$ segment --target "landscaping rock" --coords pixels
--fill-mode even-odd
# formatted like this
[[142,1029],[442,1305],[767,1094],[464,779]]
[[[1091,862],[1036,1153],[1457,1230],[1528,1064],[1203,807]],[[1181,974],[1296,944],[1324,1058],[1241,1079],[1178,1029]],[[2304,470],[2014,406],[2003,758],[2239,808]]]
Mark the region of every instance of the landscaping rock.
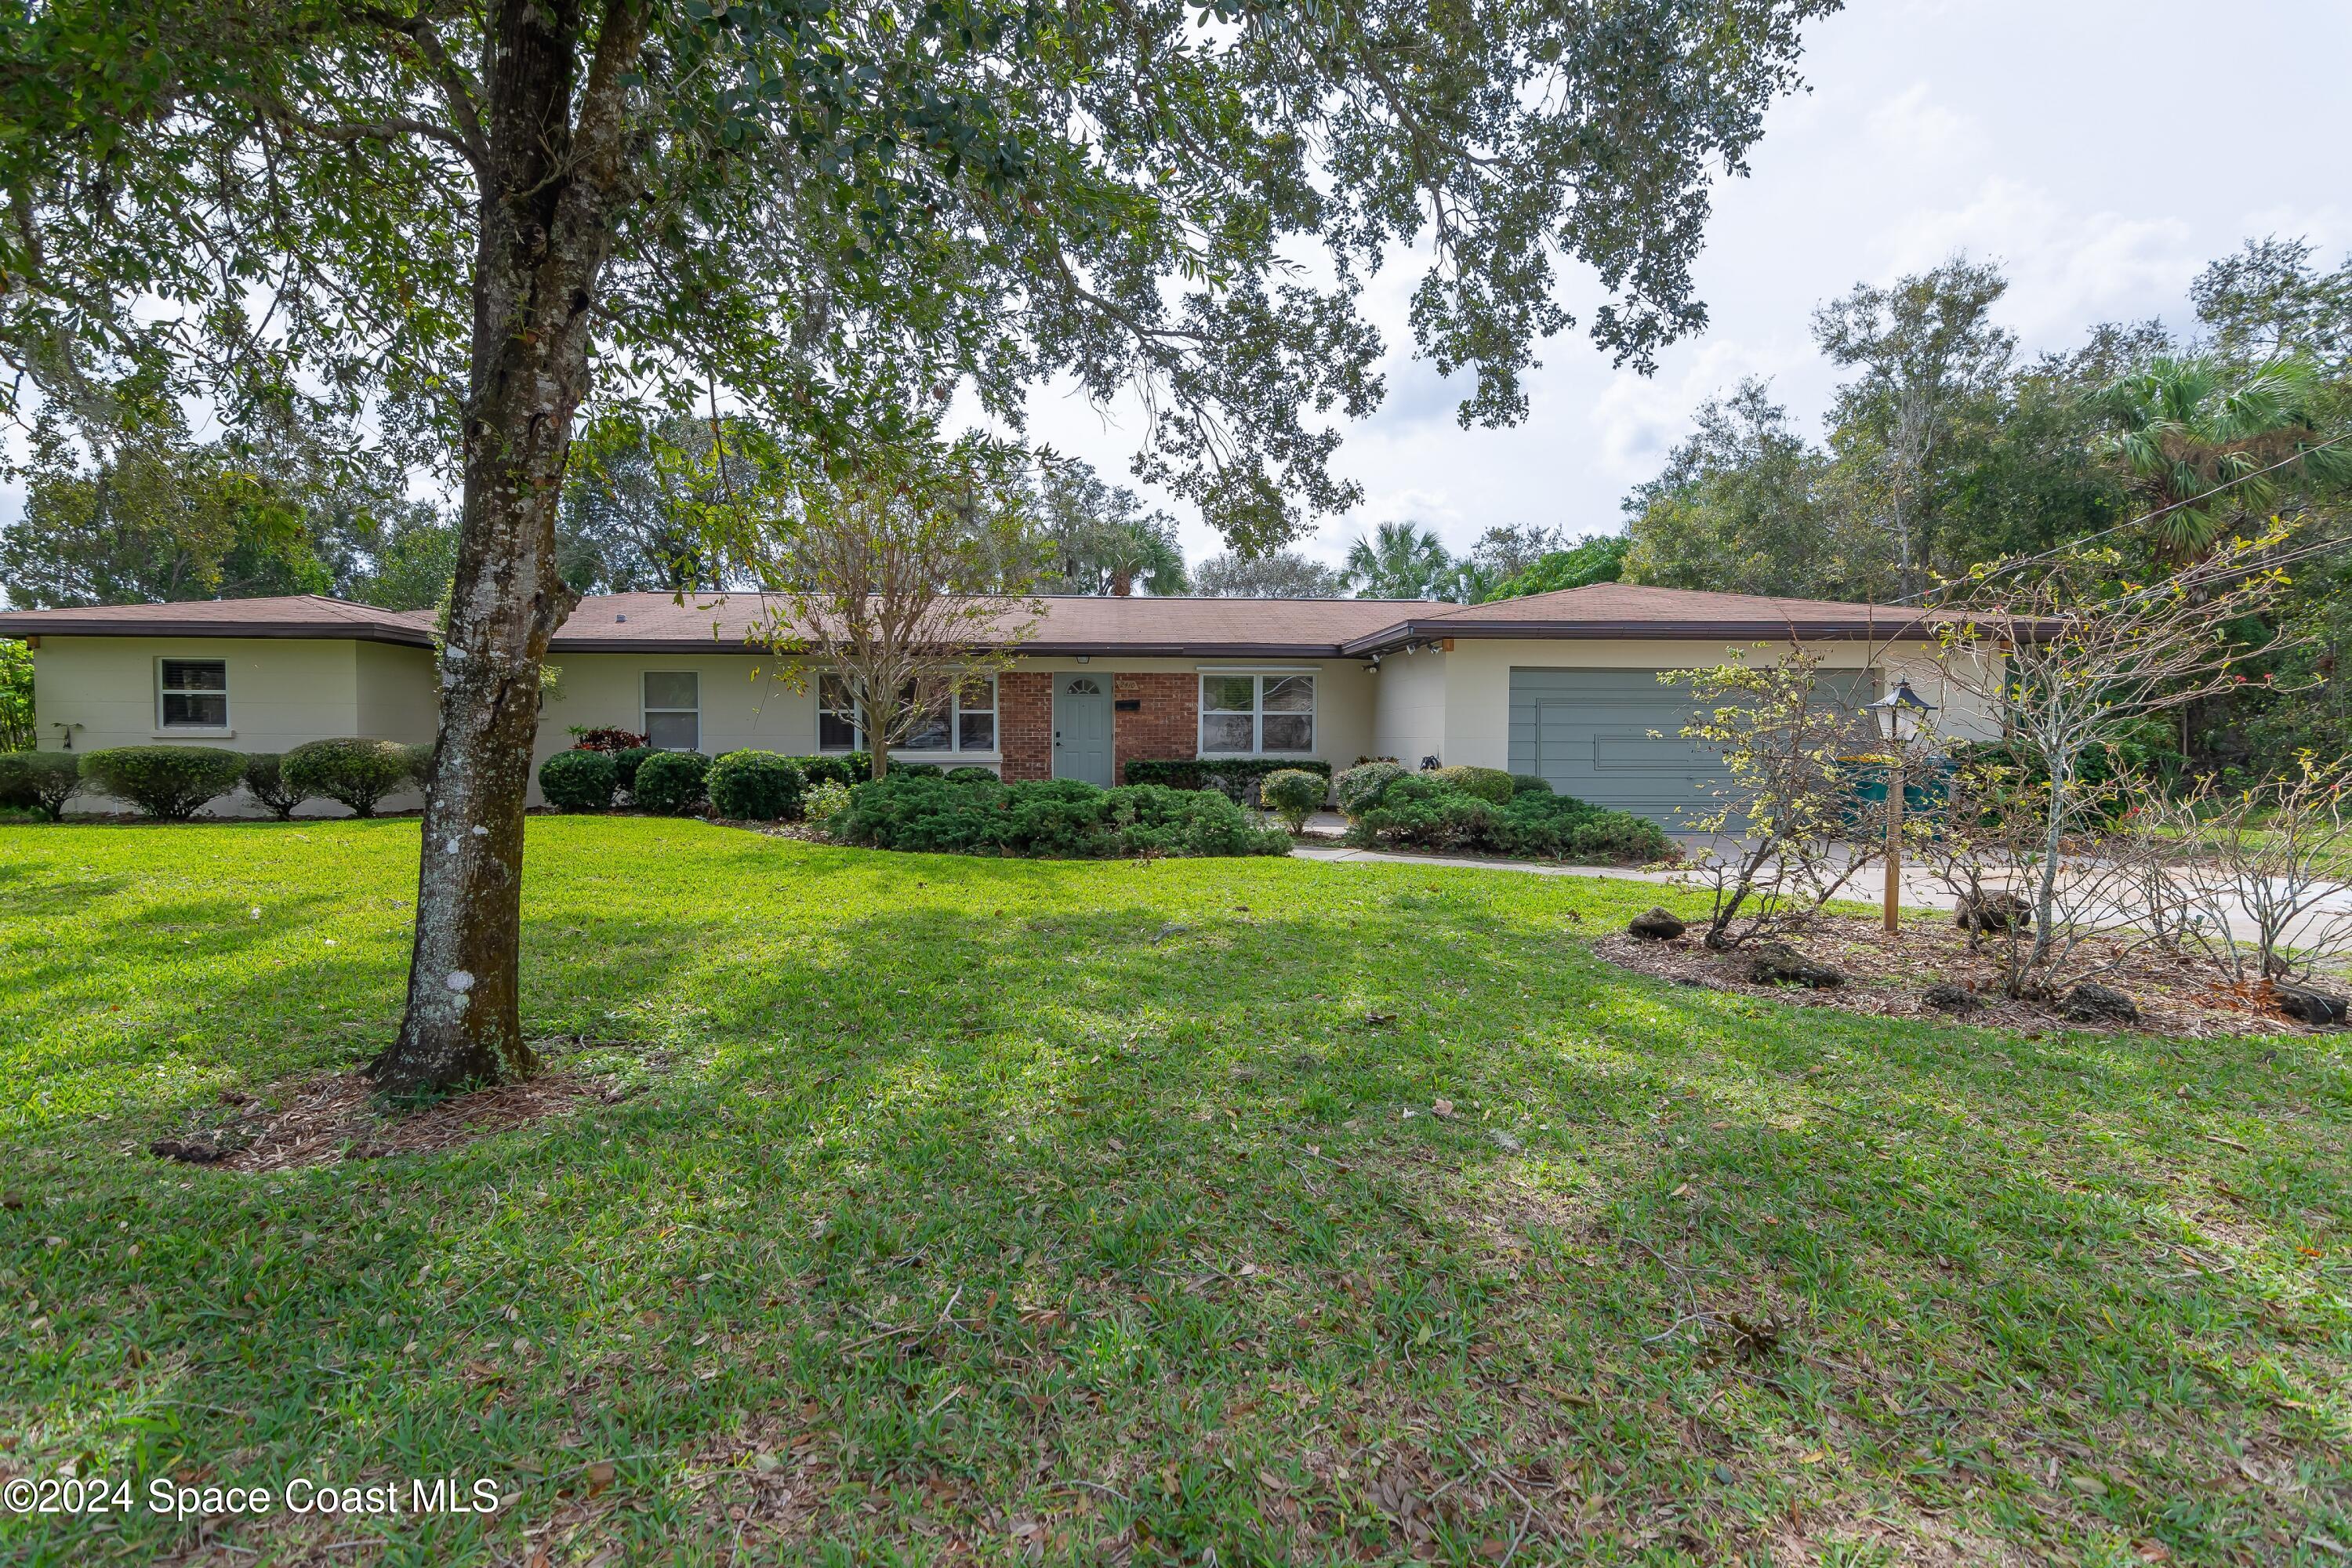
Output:
[[1984,999],[1966,987],[1949,983],[1941,983],[1928,987],[1922,993],[1921,1001],[1924,1005],[1940,1011],[1959,1014],[1974,1012],[1984,1006]]
[[2116,1023],[2137,1025],[2140,1020],[2139,1009],[2129,996],[2110,987],[2086,982],[2076,985],[2061,999],[2058,1011],[2069,1021],[2086,1023]]
[[1685,922],[1662,907],[1654,907],[1634,917],[1629,921],[1627,929],[1633,937],[1650,941],[1667,941],[1681,936],[1687,930]]
[[2021,896],[2013,892],[1999,892],[1974,899],[1962,899],[1956,911],[1956,924],[1963,931],[2024,931],[2032,928],[2033,916],[2032,905]]
[[2273,980],[2272,988],[2278,1008],[2288,1016],[2314,1026],[2343,1026],[2352,1019],[2352,1000],[2306,986]]
[[1815,989],[1841,987],[1847,978],[1837,969],[1809,958],[1783,942],[1762,943],[1749,952],[1745,977],[1754,984],[1793,984]]

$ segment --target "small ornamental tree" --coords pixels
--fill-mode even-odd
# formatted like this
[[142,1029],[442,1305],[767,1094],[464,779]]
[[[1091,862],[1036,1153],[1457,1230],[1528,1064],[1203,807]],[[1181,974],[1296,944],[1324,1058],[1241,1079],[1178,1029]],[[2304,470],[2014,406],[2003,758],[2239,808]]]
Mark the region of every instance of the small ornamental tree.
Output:
[[2076,549],[2054,559],[1985,563],[1951,586],[1963,605],[1937,625],[1938,657],[1946,684],[1999,720],[2007,745],[2034,784],[2032,816],[2015,852],[2033,921],[2033,939],[2016,967],[2014,986],[2038,989],[2073,936],[2061,917],[2060,884],[2073,850],[2104,833],[2119,793],[2101,763],[2137,725],[2245,682],[2241,666],[2292,646],[2293,637],[2269,632],[2265,616],[2288,582],[2290,531],[2276,528],[2258,539],[2232,538],[2160,582],[2138,583],[2122,575],[2120,555],[2100,548]]
[[802,487],[763,540],[744,539],[734,547],[743,556],[763,552],[762,572],[777,600],[756,637],[779,652],[800,656],[825,669],[853,704],[874,780],[887,776],[888,752],[941,710],[962,685],[1009,668],[1018,645],[1033,632],[1040,605],[1027,595],[1041,563],[1037,540],[1018,489],[1001,482],[985,508],[974,504],[975,472],[987,455],[969,450],[958,468],[902,451],[872,451],[856,475],[838,482],[813,481]]
[[1752,661],[1741,651],[1721,667],[1661,672],[1660,680],[1688,690],[1696,710],[1678,732],[1718,755],[1726,781],[1689,825],[1712,841],[1691,861],[1691,876],[1713,896],[1704,942],[1712,948],[1737,947],[1808,921],[1875,857],[1865,836],[1853,836],[1848,821],[1849,770],[1840,759],[1853,739],[1857,715],[1820,680],[1821,657],[1794,643],[1776,658]]

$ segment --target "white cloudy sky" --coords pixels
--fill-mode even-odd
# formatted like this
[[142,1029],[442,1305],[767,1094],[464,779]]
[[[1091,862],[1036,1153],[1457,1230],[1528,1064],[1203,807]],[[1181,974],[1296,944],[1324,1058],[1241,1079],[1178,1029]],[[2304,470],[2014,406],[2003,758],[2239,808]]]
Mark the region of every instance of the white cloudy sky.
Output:
[[[1747,179],[1724,185],[1696,280],[1713,325],[1664,355],[1654,378],[1615,373],[1578,330],[1549,344],[1528,423],[1510,431],[1461,430],[1444,386],[1401,352],[1388,367],[1390,397],[1380,416],[1349,432],[1340,468],[1364,485],[1366,504],[1301,547],[1334,563],[1370,523],[1406,516],[1430,524],[1457,549],[1496,522],[1566,525],[1573,531],[1617,531],[1625,489],[1652,473],[1699,401],[1749,374],[1768,376],[1791,410],[1812,421],[1835,381],[1807,334],[1811,310],[1853,284],[1926,268],[1957,250],[2000,260],[2013,282],[2000,314],[2028,353],[2073,343],[2090,321],[2161,317],[2186,325],[2188,283],[2204,263],[2259,234],[2308,235],[2332,263],[2352,246],[2352,184],[2343,165],[2352,5],[2322,0],[1849,0],[1849,9],[1813,28],[1803,66],[1811,91],[1773,109]],[[1124,477],[1137,424],[1046,395],[1037,399],[1035,434]],[[1392,344],[1411,344],[1399,324],[1407,279],[1391,274],[1381,320]],[[1188,521],[1186,552],[1196,560],[1220,548],[1213,531]]]

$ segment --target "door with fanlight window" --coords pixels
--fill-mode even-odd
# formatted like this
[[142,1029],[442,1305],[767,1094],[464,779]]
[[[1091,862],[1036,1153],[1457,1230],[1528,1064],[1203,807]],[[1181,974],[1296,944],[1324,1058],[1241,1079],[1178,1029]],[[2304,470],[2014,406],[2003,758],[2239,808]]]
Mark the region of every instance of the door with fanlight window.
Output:
[[1054,777],[1079,780],[1108,788],[1113,784],[1113,769],[1110,697],[1105,678],[1085,674],[1057,676],[1054,693]]

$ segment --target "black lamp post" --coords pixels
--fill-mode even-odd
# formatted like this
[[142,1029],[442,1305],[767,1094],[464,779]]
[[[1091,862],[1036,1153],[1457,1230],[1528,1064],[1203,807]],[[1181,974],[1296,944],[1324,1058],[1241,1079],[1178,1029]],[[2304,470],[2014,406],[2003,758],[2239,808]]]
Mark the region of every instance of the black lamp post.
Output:
[[1885,853],[1886,864],[1884,906],[1885,931],[1891,935],[1897,931],[1900,882],[1900,835],[1905,789],[1904,768],[1909,744],[1919,735],[1935,706],[1917,697],[1905,677],[1889,694],[1865,706],[1878,730],[1881,739],[1890,744],[1894,760],[1888,777]]

